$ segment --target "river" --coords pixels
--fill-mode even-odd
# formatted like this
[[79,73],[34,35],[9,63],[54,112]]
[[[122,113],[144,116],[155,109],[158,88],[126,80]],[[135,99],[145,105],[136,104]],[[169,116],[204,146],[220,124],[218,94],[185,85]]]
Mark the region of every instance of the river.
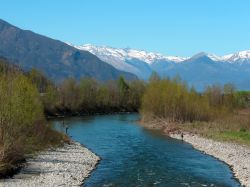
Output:
[[[94,152],[102,159],[90,176],[84,183],[84,187],[113,186],[160,186],[164,187],[203,186],[234,187],[241,185],[235,180],[229,167],[224,163],[208,155],[206,155],[195,149],[189,144],[167,137],[158,131],[147,130],[136,123],[140,116],[136,114],[122,114],[120,115],[105,115],[69,118],[65,120],[69,127],[68,132],[73,139],[81,143]],[[64,131],[64,127],[59,119],[52,122],[59,131]]]

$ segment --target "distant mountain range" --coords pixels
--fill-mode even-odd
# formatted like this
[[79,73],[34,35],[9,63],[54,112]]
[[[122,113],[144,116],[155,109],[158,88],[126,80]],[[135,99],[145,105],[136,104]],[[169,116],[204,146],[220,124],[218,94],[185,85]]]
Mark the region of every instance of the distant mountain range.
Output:
[[218,84],[233,83],[237,89],[246,90],[250,90],[250,51],[243,51],[233,54],[222,56],[204,53],[200,53],[190,57],[165,56],[161,54],[132,49],[120,49],[109,47],[86,44],[81,46],[73,46],[78,49],[88,51],[97,56],[102,60],[108,63],[119,70],[130,72],[138,76],[139,78],[147,80],[154,70],[156,72],[163,77],[173,77],[178,75],[191,86],[191,85],[195,86],[198,90],[202,90],[207,86],[213,84]]
[[73,77],[78,80],[82,77],[91,77],[103,81],[117,78],[123,76],[127,79],[137,79],[138,76],[141,79],[147,80],[154,71],[163,77],[173,77],[178,75],[191,86],[195,86],[198,90],[202,90],[207,86],[213,84],[218,84],[233,83],[239,90],[250,90],[250,51],[243,51],[233,54],[223,56],[219,56],[205,53],[200,53],[190,57],[186,57],[166,56],[161,54],[132,49],[120,49],[109,47],[104,47],[89,45],[75,46],[34,33],[35,32],[20,29],[0,19],[0,57],[4,57],[10,62],[19,66],[25,71],[35,68],[41,71],[52,80],[59,82],[68,77]]
[[49,38],[35,33],[30,31],[20,29],[0,19],[0,56],[5,58],[12,63],[16,64],[26,71],[32,69],[30,68],[35,68],[41,71],[51,79],[57,82],[59,82],[68,77],[73,77],[78,80],[82,77],[92,77],[99,80],[106,81],[104,80],[116,79],[120,76],[123,76],[127,79],[137,79],[137,77],[131,73],[122,71],[115,68],[107,63],[104,62],[94,55],[86,51],[79,50],[60,41]]

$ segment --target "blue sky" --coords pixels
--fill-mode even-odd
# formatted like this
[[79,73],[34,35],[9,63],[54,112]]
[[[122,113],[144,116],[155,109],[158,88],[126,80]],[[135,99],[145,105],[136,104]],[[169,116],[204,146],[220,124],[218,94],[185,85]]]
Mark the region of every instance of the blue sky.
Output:
[[1,0],[0,13],[0,18],[5,20],[19,27],[33,31],[59,40],[77,44],[89,43],[99,45],[105,45],[115,47],[142,49],[149,51],[160,52],[166,55],[170,55],[189,56],[202,51],[222,55],[242,50],[250,49],[250,0]]

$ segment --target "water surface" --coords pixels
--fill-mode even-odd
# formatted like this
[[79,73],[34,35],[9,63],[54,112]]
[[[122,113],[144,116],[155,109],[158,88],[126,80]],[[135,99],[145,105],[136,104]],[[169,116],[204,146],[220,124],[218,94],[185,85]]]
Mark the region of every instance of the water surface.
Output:
[[[147,130],[136,124],[136,120],[140,117],[136,114],[123,114],[121,115],[110,115],[74,118],[70,118],[66,120],[69,127],[68,133],[73,139],[78,141],[83,144],[102,158],[96,169],[92,173],[90,177],[85,181],[84,186],[88,187],[92,186],[96,187],[101,186],[163,186],[161,187],[202,186],[235,187],[240,185],[234,178],[228,166],[224,163],[210,156],[204,154],[192,148],[192,146],[179,140],[169,138],[156,131]],[[57,120],[53,122],[58,130],[64,130],[61,122]]]

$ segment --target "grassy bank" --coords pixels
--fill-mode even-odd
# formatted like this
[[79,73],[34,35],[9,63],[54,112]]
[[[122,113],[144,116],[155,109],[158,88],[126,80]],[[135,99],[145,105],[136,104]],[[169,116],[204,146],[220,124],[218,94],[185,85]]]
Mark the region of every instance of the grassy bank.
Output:
[[241,144],[250,145],[250,110],[248,109],[242,109],[235,112],[229,116],[225,116],[221,118],[217,119],[212,120],[214,121],[205,122],[195,121],[197,122],[178,124],[177,126],[184,131],[187,131],[196,133],[206,137],[221,141],[225,141],[238,143]]
[[250,92],[241,92],[235,91],[233,85],[229,84],[222,86],[217,85],[209,87],[203,92],[199,93],[193,88],[189,89],[187,85],[177,78],[175,79],[161,79],[156,77],[150,81],[146,88],[142,101],[142,104],[140,112],[142,116],[142,123],[149,128],[161,129],[167,133],[174,131],[177,132],[185,131],[195,133],[206,137],[224,141],[230,141],[250,145],[250,113],[249,104]]
[[163,118],[156,118],[149,120],[141,120],[141,124],[147,128],[160,130],[167,134],[172,133],[188,133],[200,135],[200,136],[216,140],[221,141],[231,142],[250,146],[250,131],[249,124],[250,115],[247,116],[249,122],[245,123],[241,123],[238,121],[234,121],[235,119],[228,117],[224,119],[209,121],[204,121],[182,122],[184,123],[176,122],[170,122]]

